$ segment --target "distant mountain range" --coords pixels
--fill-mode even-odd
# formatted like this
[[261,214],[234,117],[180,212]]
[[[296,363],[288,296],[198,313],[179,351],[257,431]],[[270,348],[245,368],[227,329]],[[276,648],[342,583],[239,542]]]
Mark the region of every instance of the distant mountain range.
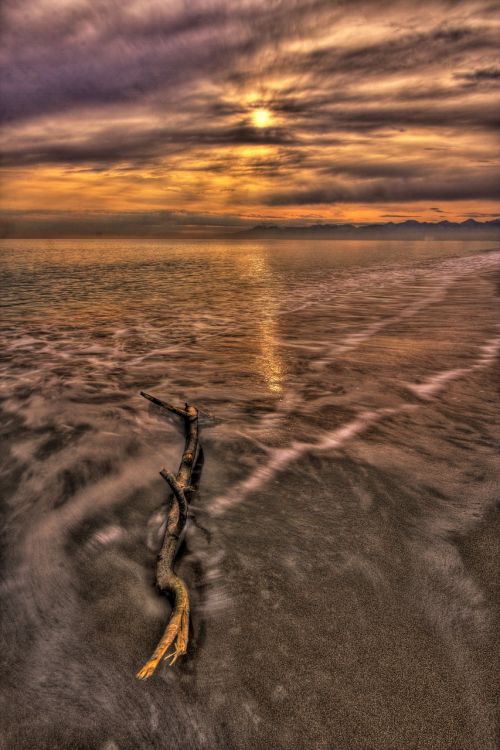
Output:
[[390,222],[364,225],[338,224],[317,224],[305,226],[287,226],[268,223],[261,223],[250,229],[237,233],[238,238],[272,239],[304,238],[319,239],[403,239],[474,239],[495,240],[500,239],[500,218],[480,223],[472,218],[460,223],[455,223],[447,221],[435,222],[419,222],[415,220],[409,220],[398,223]]
[[111,214],[66,214],[20,217],[14,212],[0,223],[0,238],[142,238],[175,239],[285,239],[374,240],[378,239],[395,240],[500,240],[500,219],[481,222],[471,219],[458,223],[446,221],[430,222],[407,221],[357,225],[347,224],[319,223],[310,225],[288,225],[284,223],[260,223],[254,226],[239,227],[228,223],[218,226],[200,223],[188,225],[174,221],[168,213],[158,212]]

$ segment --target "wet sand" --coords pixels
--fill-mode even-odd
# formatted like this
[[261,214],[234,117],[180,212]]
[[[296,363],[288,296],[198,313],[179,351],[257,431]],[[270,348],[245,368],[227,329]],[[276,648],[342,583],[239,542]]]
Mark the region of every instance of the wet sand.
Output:
[[[10,286],[4,302],[1,409],[5,453],[0,469],[4,495],[1,597],[3,658],[1,722],[5,748],[236,748],[292,748],[482,750],[495,747],[499,604],[496,564],[499,555],[498,384],[500,254],[491,246],[414,244],[409,247],[364,243],[321,243],[312,248],[290,243],[242,243],[238,247],[145,243],[139,247],[74,243],[33,246],[20,243],[0,253]],[[158,469],[177,466],[183,441],[178,424],[138,398],[140,388],[174,400],[191,399],[216,419],[202,419],[204,458],[200,490],[177,568],[193,593],[190,655],[172,669],[163,664],[154,679],[142,684],[134,676],[162,632],[169,606],[152,588],[165,493]],[[192,311],[185,301],[194,292]]]

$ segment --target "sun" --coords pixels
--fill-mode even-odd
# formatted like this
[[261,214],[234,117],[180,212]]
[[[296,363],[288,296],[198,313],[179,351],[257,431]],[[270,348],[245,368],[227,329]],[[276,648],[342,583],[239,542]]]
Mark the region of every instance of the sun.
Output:
[[253,111],[252,116],[252,121],[254,126],[258,128],[263,128],[268,127],[271,123],[272,118],[271,113],[268,109],[262,108],[258,108]]

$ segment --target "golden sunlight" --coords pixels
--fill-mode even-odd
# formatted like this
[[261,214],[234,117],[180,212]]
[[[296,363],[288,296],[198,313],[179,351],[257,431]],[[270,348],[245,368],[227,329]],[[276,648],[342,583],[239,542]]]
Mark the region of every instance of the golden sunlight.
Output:
[[272,121],[272,117],[271,113],[268,109],[262,108],[257,108],[252,114],[252,121],[254,126],[258,128],[264,128],[270,126]]

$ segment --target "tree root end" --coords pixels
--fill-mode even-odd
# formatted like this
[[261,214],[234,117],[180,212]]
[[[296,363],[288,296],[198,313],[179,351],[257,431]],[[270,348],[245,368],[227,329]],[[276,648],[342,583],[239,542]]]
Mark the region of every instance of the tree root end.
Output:
[[[189,621],[189,606],[187,602],[178,613],[177,611],[171,619],[166,629],[165,633],[152,656],[142,668],[136,673],[136,677],[142,680],[147,679],[153,675],[160,662],[165,659],[172,667],[179,657],[187,653]],[[169,649],[173,644],[173,651],[167,653]]]

